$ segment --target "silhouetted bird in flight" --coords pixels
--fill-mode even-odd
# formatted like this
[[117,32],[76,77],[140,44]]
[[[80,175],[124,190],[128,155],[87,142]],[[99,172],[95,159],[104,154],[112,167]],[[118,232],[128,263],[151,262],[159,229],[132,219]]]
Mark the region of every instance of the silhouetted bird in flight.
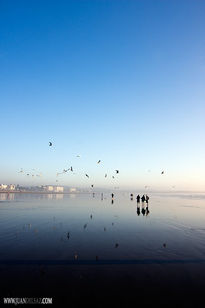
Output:
[[97,163],[99,164],[101,161],[100,159]]
[[115,245],[115,247],[116,249],[119,245],[117,242]]
[[162,171],[161,174],[164,174],[164,171]]
[[112,176],[113,179],[116,177]]
[[92,183],[91,187],[93,188],[94,186]]
[[73,173],[73,170],[72,165],[70,169]]
[[87,226],[87,225],[86,223],[84,226],[84,230]]
[[107,177],[107,174],[105,174],[105,177]]
[[52,142],[49,142],[49,146],[52,146]]
[[85,176],[89,178],[89,175],[88,174],[84,174],[87,175]]
[[119,170],[115,170],[116,172],[117,175],[119,172]]
[[68,231],[67,236],[68,240],[70,236],[70,235]]
[[79,158],[80,156],[81,155],[77,155],[75,156]]

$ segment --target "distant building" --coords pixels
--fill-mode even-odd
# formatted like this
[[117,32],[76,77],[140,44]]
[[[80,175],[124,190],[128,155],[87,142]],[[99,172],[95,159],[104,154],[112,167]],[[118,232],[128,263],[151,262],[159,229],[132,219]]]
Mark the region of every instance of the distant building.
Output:
[[75,188],[70,188],[69,192],[70,190],[71,194],[72,192],[76,192],[78,190]]
[[8,190],[12,190],[11,191],[15,190],[16,186],[14,184],[10,184],[9,186],[8,184]]
[[53,192],[54,191],[54,187],[50,185],[46,186],[45,185],[44,189],[49,192]]
[[6,184],[1,184],[0,187],[1,190],[7,190],[8,189],[8,185]]
[[64,192],[64,187],[60,186],[56,186],[55,188],[55,192]]

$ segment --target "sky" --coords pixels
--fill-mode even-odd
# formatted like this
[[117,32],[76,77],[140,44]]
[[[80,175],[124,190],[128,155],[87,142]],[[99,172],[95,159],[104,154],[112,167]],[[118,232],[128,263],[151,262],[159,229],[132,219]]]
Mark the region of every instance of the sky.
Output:
[[[0,129],[1,133],[0,168],[0,183],[17,183],[25,185],[53,184],[84,187],[88,187],[92,184],[99,187],[141,188],[145,186],[154,189],[168,189],[205,191],[205,145],[204,141],[205,129],[205,1],[197,0],[152,0],[106,0],[44,1],[36,0],[24,1],[0,0]],[[73,166],[74,171],[56,177],[56,173]],[[31,176],[41,173],[41,177]],[[115,175],[116,168],[121,172]],[[90,174],[89,180],[84,173]],[[54,144],[49,148],[49,141]]]

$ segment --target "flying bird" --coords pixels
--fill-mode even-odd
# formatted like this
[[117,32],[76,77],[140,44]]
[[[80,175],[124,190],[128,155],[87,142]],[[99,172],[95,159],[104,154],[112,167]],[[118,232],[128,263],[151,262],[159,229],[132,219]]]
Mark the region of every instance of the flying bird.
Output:
[[119,245],[117,242],[115,245],[115,247],[116,249]]
[[89,178],[89,175],[88,174],[84,174],[87,175],[85,176]]
[[91,187],[93,188],[94,186],[92,183]]
[[87,226],[87,225],[86,223],[84,226],[84,230]]
[[73,173],[73,170],[72,165],[70,169]]
[[107,177],[107,174],[105,174],[105,177]]
[[52,146],[52,142],[49,142],[49,146]]
[[116,177],[112,176],[113,179]]
[[101,161],[100,159],[97,163],[99,164]]
[[80,155],[76,155],[76,157],[80,158]]
[[161,174],[164,174],[164,171],[162,171]]
[[119,172],[119,170],[115,170],[116,172],[117,175]]

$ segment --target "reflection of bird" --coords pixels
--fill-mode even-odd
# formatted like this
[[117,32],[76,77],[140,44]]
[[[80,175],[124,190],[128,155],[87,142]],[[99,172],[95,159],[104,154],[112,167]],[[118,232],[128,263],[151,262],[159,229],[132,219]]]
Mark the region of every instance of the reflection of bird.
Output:
[[107,177],[107,174],[105,174],[105,177]]
[[104,231],[106,231],[106,228],[104,226]]
[[69,240],[70,236],[69,231],[67,234],[67,237]]
[[119,172],[119,170],[115,170],[116,172],[117,175]]
[[99,164],[101,161],[100,159],[97,163]]
[[162,171],[161,174],[164,174],[164,171]]
[[113,221],[112,223],[112,227],[114,225]]
[[166,247],[166,243],[163,243],[163,247],[165,248]]
[[92,218],[92,213],[90,216],[91,220]]
[[112,176],[113,179],[116,177]]
[[84,174],[87,175],[85,176],[89,178],[89,175],[88,174]]
[[117,242],[115,245],[115,247],[116,249],[119,245]]
[[52,142],[49,142],[49,146],[52,146]]
[[86,223],[84,226],[84,230],[87,226],[87,225]]
[[93,188],[94,186],[92,183],[91,187]]

